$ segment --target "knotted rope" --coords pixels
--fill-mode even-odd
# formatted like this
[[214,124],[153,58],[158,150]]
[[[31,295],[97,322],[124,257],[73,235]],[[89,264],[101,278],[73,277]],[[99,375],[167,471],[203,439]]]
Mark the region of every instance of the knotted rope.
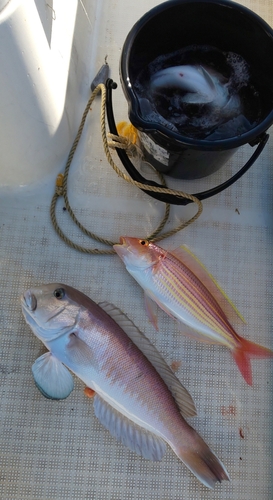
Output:
[[85,108],[77,134],[69,153],[64,173],[57,176],[55,190],[52,200],[50,210],[50,214],[53,225],[57,233],[67,245],[81,252],[92,254],[99,254],[106,255],[115,254],[114,249],[107,249],[87,248],[75,243],[66,236],[60,228],[56,218],[56,204],[59,197],[63,195],[66,209],[74,222],[83,233],[93,240],[112,247],[116,242],[103,238],[88,230],[82,225],[75,215],[70,205],[67,192],[69,170],[77,147],[80,140],[86,119],[92,104],[96,96],[101,92],[101,110],[100,117],[102,141],[107,160],[119,177],[128,182],[141,189],[161,193],[172,194],[180,197],[189,199],[197,204],[198,209],[196,214],[187,221],[183,221],[175,228],[160,235],[169,217],[170,211],[170,205],[166,203],[164,216],[156,229],[149,235],[145,239],[156,242],[171,236],[183,229],[195,221],[202,214],[202,204],[200,200],[193,195],[180,191],[169,189],[163,176],[158,172],[156,172],[160,179],[161,183],[164,187],[157,187],[144,184],[136,181],[120,170],[114,162],[110,151],[110,147],[121,147],[127,150],[129,155],[135,155],[138,151],[138,147],[127,139],[120,136],[116,136],[112,134],[108,134],[111,140],[109,145],[106,129],[105,113],[106,105],[106,88],[104,84],[99,84],[92,93]]

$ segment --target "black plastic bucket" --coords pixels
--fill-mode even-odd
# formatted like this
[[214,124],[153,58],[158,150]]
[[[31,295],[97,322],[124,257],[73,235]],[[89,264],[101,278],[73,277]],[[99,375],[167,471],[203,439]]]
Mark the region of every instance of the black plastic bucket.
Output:
[[[209,175],[219,169],[234,153],[241,146],[248,143],[252,146],[259,143],[265,137],[265,132],[273,122],[273,30],[264,20],[250,10],[241,5],[228,0],[170,0],[159,5],[148,12],[133,26],[126,39],[123,47],[120,64],[120,75],[122,87],[128,103],[130,121],[137,128],[140,142],[145,158],[159,171],[170,176],[185,179],[195,179]],[[212,46],[221,51],[237,53],[245,59],[249,66],[252,81],[260,96],[259,119],[253,128],[239,135],[225,139],[217,140],[195,139],[176,132],[159,123],[146,120],[141,110],[135,84],[140,72],[159,56],[173,52],[191,45]]]

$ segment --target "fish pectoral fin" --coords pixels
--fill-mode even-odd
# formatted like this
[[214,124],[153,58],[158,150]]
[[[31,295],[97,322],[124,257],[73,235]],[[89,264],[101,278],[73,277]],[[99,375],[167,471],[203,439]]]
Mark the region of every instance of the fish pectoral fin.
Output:
[[182,101],[187,104],[203,104],[211,101],[202,94],[197,92],[189,92],[182,97]]
[[158,331],[157,312],[157,305],[144,291],[145,310],[149,320],[157,331]]
[[157,298],[155,297],[151,297],[151,300],[154,300],[158,307],[164,311],[171,319],[177,322],[178,321],[176,317],[172,314],[166,305]]
[[78,337],[76,331],[69,335],[69,341],[66,347],[66,354],[72,364],[84,366],[92,364],[93,368],[96,364],[96,360],[94,354],[94,353],[90,347],[82,340]]
[[166,451],[166,443],[159,437],[146,430],[134,423],[111,406],[96,393],[94,400],[94,408],[95,414],[101,423],[111,434],[114,437],[123,444],[136,453],[149,460],[158,461],[162,459]]
[[221,307],[226,316],[232,324],[245,324],[246,322],[236,307],[214,278],[198,258],[191,251],[186,245],[182,245],[177,249],[171,252],[174,256],[190,269],[205,286]]
[[49,351],[38,358],[32,366],[32,371],[36,386],[46,398],[59,400],[67,398],[74,388],[74,381],[72,376],[68,369],[53,355]]
[[124,331],[127,335],[146,357],[154,367],[165,383],[174,397],[183,417],[188,417],[195,416],[197,412],[192,397],[172,371],[156,348],[150,341],[122,311],[112,304],[107,302],[103,302],[98,305],[107,312]]
[[94,390],[88,387],[85,387],[84,391],[84,395],[88,397],[89,398],[93,398],[96,393]]

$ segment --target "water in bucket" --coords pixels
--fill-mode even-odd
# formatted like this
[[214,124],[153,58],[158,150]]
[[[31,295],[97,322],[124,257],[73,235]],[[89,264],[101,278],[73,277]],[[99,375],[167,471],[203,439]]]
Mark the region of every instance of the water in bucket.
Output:
[[192,45],[157,57],[149,63],[147,67],[140,72],[135,83],[135,88],[138,98],[142,116],[144,120],[160,124],[172,131],[195,139],[220,140],[240,135],[252,129],[262,120],[260,100],[260,95],[253,81],[249,65],[241,55],[233,52],[225,52],[211,46]]
[[[160,172],[173,177],[184,179],[197,179],[212,174],[224,165],[238,149],[246,144],[254,146],[264,140],[266,132],[273,122],[273,30],[262,19],[249,9],[233,1],[225,0],[168,0],[150,10],[133,26],[126,39],[122,50],[120,66],[121,83],[128,103],[128,114],[131,122],[137,130],[144,157]],[[153,85],[156,72],[172,67],[185,65],[194,67],[199,73],[208,74],[218,92],[216,101],[195,102],[189,97],[196,96],[190,89],[169,87],[165,90]],[[226,97],[219,105],[219,86]]]

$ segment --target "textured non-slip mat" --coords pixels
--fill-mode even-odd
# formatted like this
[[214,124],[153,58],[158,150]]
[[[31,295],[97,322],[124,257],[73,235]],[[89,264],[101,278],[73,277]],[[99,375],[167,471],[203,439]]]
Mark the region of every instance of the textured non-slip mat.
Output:
[[[253,387],[246,386],[228,350],[221,347],[198,344],[181,335],[178,327],[170,317],[159,311],[159,332],[148,322],[144,308],[142,290],[130,276],[117,256],[88,256],[71,249],[59,239],[50,222],[49,208],[58,169],[56,165],[56,172],[42,184],[15,191],[2,190],[0,194],[0,487],[0,499],[8,500],[269,500],[272,496],[272,360],[253,360]],[[82,383],[77,379],[74,391],[65,401],[46,400],[34,385],[31,369],[34,360],[46,350],[25,323],[20,309],[20,294],[28,287],[52,281],[64,282],[81,290],[97,302],[104,300],[114,303],[126,313],[153,342],[169,364],[175,362],[176,374],[192,395],[199,414],[189,421],[222,460],[230,475],[231,481],[216,485],[214,492],[206,489],[175,456],[170,449],[161,462],[152,463],[134,454],[110,436],[94,416],[92,401],[84,396]],[[272,348],[272,208],[273,188],[272,169],[273,151],[271,137],[261,156],[247,174],[225,192],[204,202],[204,213],[195,223],[175,236],[162,242],[163,248],[172,249],[184,242],[194,251],[220,283],[246,319],[247,325],[241,333],[248,339]],[[163,213],[164,207],[118,178],[105,159],[96,118],[99,104],[95,102],[93,115],[88,118],[82,139],[74,159],[69,180],[70,201],[80,221],[92,231],[116,241],[121,234],[144,237],[155,228]],[[97,68],[102,64],[107,53],[112,78],[119,82],[118,65],[122,44],[133,23],[146,11],[158,3],[154,1],[139,2],[106,0],[97,35]],[[252,150],[249,145],[239,149],[227,166],[209,178],[191,183],[167,179],[169,185],[186,190],[199,190],[222,181],[250,157]],[[72,223],[63,207],[63,200],[59,198],[57,206],[58,221],[66,234],[75,241],[86,246],[98,245],[85,238]],[[269,24],[273,24],[272,0],[257,1],[245,0],[244,4],[259,13]],[[127,105],[119,85],[113,96],[117,120],[127,119]],[[168,229],[193,213],[194,207],[172,207]]]

